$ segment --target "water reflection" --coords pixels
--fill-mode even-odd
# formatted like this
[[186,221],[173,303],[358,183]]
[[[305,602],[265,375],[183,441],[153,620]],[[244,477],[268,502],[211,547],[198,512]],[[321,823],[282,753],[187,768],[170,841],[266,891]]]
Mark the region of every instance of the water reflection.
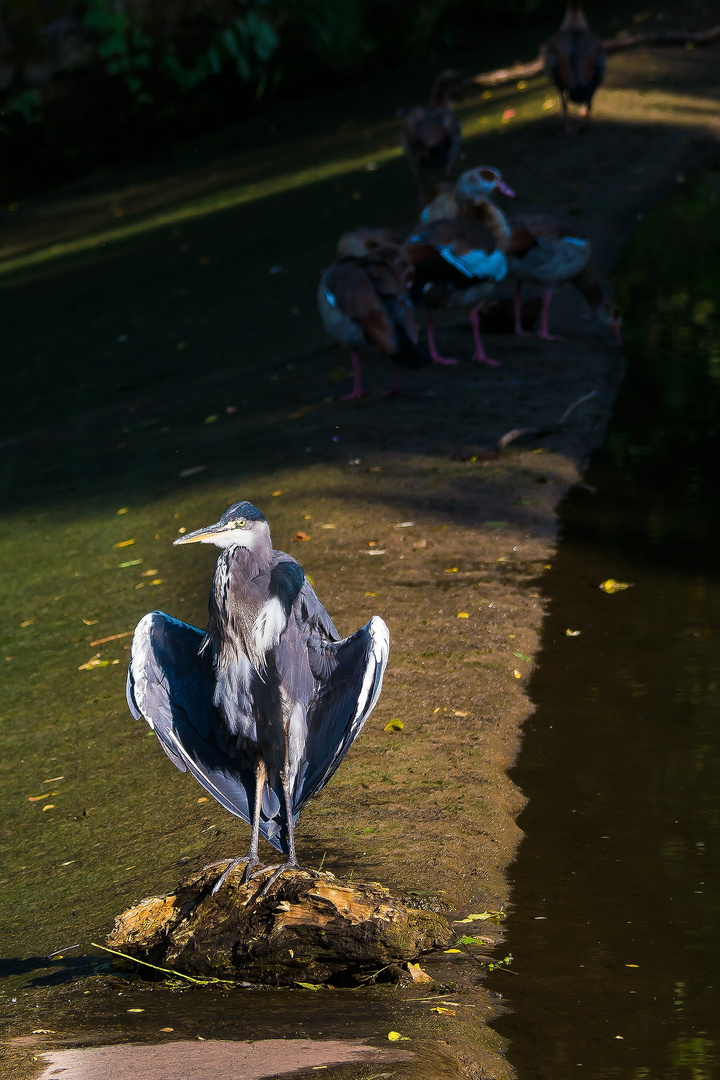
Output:
[[[720,713],[720,582],[717,559],[720,506],[720,259],[719,174],[709,174],[692,191],[663,205],[645,219],[619,266],[621,299],[628,316],[628,372],[605,448],[594,459],[589,480],[595,491],[576,489],[563,507],[564,538],[547,582],[552,600],[540,663],[531,690],[540,707],[529,724],[521,760],[514,777],[531,801],[520,822],[527,834],[514,875],[515,916],[509,921],[509,943],[520,978],[495,982],[515,1009],[498,1026],[512,1041],[510,1057],[521,1078],[574,1075],[710,1080],[718,1075],[716,1044],[720,1038]],[[633,583],[633,588],[608,597],[596,586],[608,577]],[[581,636],[566,637],[567,627],[581,629]]]

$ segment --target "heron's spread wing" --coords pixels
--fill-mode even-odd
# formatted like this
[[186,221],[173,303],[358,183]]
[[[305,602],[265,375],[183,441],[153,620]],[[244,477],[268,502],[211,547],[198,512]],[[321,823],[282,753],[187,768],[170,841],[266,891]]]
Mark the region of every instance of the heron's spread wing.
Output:
[[374,708],[380,693],[389,651],[389,632],[383,620],[376,616],[350,637],[325,645],[332,670],[319,684],[317,693],[307,712],[308,730],[304,766],[293,799],[293,811],[298,813],[306,801],[324,786],[340,764]]
[[[210,650],[199,651],[205,635],[198,629],[157,611],[144,616],[135,630],[127,683],[127,698],[131,713],[136,719],[145,718],[156,734],[165,752],[181,771],[190,771],[195,778],[225,809],[250,824],[255,785],[254,773],[249,763],[240,758],[222,717],[213,705],[215,678]],[[285,850],[275,822],[261,816],[260,831],[278,850]]]

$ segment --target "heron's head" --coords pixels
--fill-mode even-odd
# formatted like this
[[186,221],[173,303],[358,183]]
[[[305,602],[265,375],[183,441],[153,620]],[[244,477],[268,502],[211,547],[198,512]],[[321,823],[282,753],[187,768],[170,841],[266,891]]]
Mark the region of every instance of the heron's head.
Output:
[[223,548],[239,546],[254,550],[263,549],[269,542],[269,527],[266,519],[262,512],[249,502],[245,501],[234,504],[226,510],[217,523],[185,535],[174,541],[174,546],[192,543],[207,543]]
[[481,166],[462,173],[455,186],[455,194],[471,201],[479,198],[488,197],[497,192],[510,197],[515,197],[515,192],[506,185],[499,170],[488,166]]

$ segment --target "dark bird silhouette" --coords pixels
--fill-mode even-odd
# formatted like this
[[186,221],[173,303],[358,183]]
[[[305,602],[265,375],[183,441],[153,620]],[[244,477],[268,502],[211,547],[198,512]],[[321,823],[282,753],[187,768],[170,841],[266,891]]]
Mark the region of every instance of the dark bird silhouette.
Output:
[[569,0],[567,10],[559,31],[550,38],[544,47],[545,66],[548,76],[557,85],[560,95],[566,134],[576,134],[576,129],[569,123],[568,102],[583,106],[584,112],[582,127],[586,128],[589,124],[593,95],[603,80],[605,73],[605,54],[601,40],[589,27],[579,0]]
[[[505,185],[499,171],[483,166],[463,173],[451,192],[444,191],[424,209],[420,222],[406,242],[405,247],[414,266],[414,281],[411,292],[413,303],[425,305],[429,349],[434,364],[454,365],[458,360],[442,356],[437,349],[433,314],[434,310],[459,307],[468,308],[475,346],[474,361],[495,365],[499,362],[486,355],[480,332],[479,321],[480,313],[499,282],[507,275],[507,261],[504,253],[511,233],[505,219],[490,197],[497,190],[511,197],[515,194]],[[453,214],[440,218],[439,214]]]
[[531,214],[515,218],[510,222],[511,232],[507,250],[509,276],[515,280],[515,334],[526,335],[521,325],[522,289],[524,283],[541,285],[544,289],[538,337],[547,340],[554,340],[549,330],[549,312],[554,288],[566,283],[572,283],[585,295],[599,321],[610,330],[617,344],[621,344],[621,316],[619,310],[600,284],[591,262],[592,248],[589,240],[577,236],[574,230],[555,217],[545,214]]
[[342,640],[299,565],[291,556],[273,549],[267,519],[248,501],[232,505],[217,523],[177,539],[174,544],[211,543],[222,549],[215,565],[206,632],[158,611],[145,615],[134,632],[126,695],[134,718],[144,717],[156,734],[165,753],[182,772],[188,770],[224,808],[253,826],[248,856],[233,861],[215,885],[215,892],[232,868],[246,862],[245,879],[259,863],[258,840],[260,835],[288,858],[266,884],[265,890],[285,868],[298,867],[293,830],[302,806],[326,784],[344,758],[377,702],[388,657],[389,635],[384,621],[376,616],[354,634]]
[[437,76],[432,88],[428,105],[414,107],[406,114],[401,131],[401,143],[415,178],[421,207],[425,205],[426,197],[421,172],[432,169],[442,169],[449,178],[461,147],[461,128],[453,107],[453,102],[461,99],[469,83],[457,71],[447,70]]
[[338,260],[323,273],[318,288],[318,306],[326,330],[337,341],[351,349],[354,378],[353,390],[344,399],[351,400],[364,396],[359,349],[372,346],[393,360],[394,380],[390,393],[398,390],[398,367],[419,368],[430,364],[430,358],[418,342],[418,330],[409,294],[413,278],[413,266],[406,252],[395,240],[394,234],[384,229],[359,228],[343,235],[338,244]]

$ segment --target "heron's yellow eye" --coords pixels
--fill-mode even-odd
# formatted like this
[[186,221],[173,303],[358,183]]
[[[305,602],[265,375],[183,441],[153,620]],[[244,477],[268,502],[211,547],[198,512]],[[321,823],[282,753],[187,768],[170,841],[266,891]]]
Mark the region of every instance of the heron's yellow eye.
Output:
[[236,520],[235,525],[238,527],[243,527],[247,524],[246,519],[240,519]]

